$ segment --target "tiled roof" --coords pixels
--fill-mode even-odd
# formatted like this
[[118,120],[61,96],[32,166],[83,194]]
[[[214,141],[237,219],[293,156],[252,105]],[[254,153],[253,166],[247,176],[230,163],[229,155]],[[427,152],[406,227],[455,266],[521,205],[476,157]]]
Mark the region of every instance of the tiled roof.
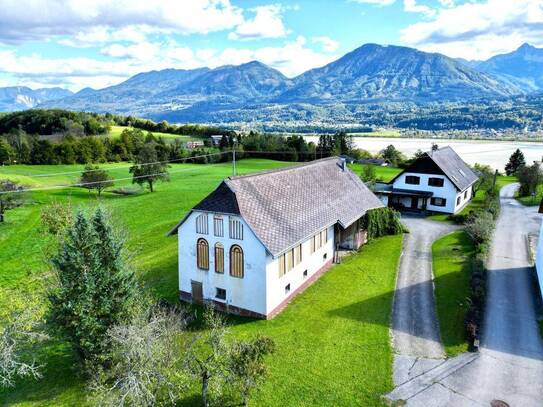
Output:
[[[345,228],[361,217],[370,209],[382,207],[382,203],[366,186],[357,175],[346,168],[342,168],[337,158],[332,157],[286,168],[249,175],[229,178],[193,209],[198,210],[240,214],[273,256],[277,256],[322,229],[336,223]],[[228,193],[227,188],[232,192]]]
[[478,177],[472,170],[458,155],[451,147],[448,146],[426,153],[460,191],[463,191],[477,181]]

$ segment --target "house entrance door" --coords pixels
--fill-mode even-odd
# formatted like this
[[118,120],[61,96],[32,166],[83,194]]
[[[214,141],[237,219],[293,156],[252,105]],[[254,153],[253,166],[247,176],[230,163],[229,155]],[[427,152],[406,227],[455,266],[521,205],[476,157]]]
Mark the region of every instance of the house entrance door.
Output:
[[418,198],[416,197],[412,197],[411,200],[411,209],[417,209],[418,207]]
[[191,281],[192,299],[193,303],[203,303],[203,287],[201,282],[193,281]]

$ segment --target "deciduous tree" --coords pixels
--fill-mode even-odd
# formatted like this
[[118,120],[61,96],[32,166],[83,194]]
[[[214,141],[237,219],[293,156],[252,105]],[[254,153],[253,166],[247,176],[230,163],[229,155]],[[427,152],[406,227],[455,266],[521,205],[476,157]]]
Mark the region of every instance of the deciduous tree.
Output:
[[134,164],[130,169],[130,173],[133,174],[133,178],[132,182],[140,185],[147,184],[151,192],[154,191],[153,186],[156,181],[169,181],[168,168],[168,164],[164,162],[159,161],[154,143],[149,143],[144,145],[135,160]]
[[24,187],[17,183],[9,180],[0,180],[0,223],[4,222],[5,212],[11,209],[13,209],[23,204],[25,199],[24,192]]
[[84,170],[81,176],[80,181],[83,187],[89,190],[96,190],[99,197],[100,197],[103,190],[110,187],[114,185],[112,178],[105,170],[101,169],[97,166],[87,165]]

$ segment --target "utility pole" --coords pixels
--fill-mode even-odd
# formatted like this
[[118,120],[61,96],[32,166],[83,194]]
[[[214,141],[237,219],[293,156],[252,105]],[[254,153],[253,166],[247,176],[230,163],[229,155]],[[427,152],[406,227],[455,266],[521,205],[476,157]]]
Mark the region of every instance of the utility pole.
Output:
[[494,188],[496,185],[497,180],[498,170],[496,169],[494,174],[492,187]]
[[237,139],[235,136],[233,139],[233,176],[236,176],[236,145]]

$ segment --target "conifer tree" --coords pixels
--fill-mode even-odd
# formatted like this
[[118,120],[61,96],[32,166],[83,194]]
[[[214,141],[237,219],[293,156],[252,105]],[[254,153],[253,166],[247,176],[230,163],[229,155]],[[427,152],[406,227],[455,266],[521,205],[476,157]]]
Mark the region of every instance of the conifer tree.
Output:
[[66,335],[75,350],[84,362],[100,362],[106,347],[105,339],[108,329],[129,317],[134,306],[137,292],[137,284],[133,272],[127,270],[123,256],[123,241],[117,237],[108,223],[102,209],[98,209],[89,220],[82,212],[78,213],[74,222],[68,229],[64,240],[61,244],[58,252],[51,260],[55,272],[58,279],[58,287],[51,292],[49,297],[51,305],[50,321]]
[[515,175],[517,174],[518,170],[526,165],[524,154],[519,150],[521,149],[517,149],[510,157],[509,161],[506,165],[505,167],[505,171],[508,176]]

